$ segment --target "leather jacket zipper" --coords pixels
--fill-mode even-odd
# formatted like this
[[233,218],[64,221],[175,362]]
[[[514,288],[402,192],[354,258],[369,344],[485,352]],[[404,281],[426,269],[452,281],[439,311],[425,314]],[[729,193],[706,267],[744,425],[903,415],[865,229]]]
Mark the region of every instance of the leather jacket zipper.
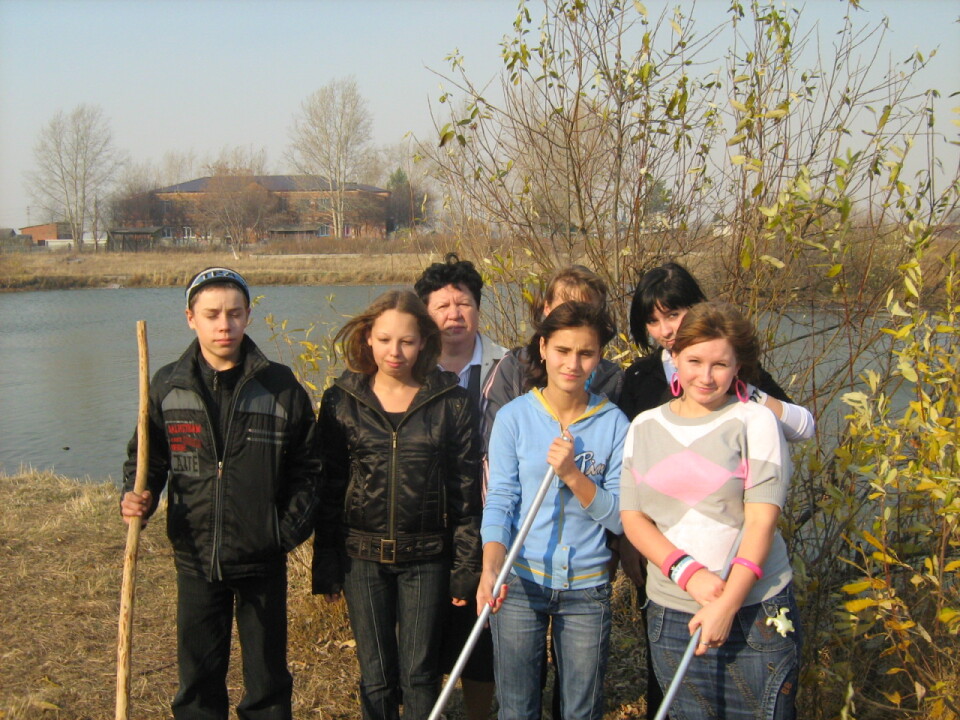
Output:
[[399,427],[403,420],[392,433],[388,497],[388,513],[387,536],[389,540],[396,540],[396,507],[397,485],[398,443]]
[[[339,387],[381,417],[387,426],[391,428],[391,452],[388,476],[388,511],[386,540],[396,540],[396,498],[398,490],[397,474],[398,456],[398,441],[400,429],[408,417],[416,411],[436,398],[458,386],[453,385],[439,389],[417,403],[410,406],[398,422],[396,428],[392,428],[392,424],[388,417],[359,393],[337,382]],[[441,479],[441,490],[445,501],[445,488]],[[446,519],[446,508],[443,513]]]

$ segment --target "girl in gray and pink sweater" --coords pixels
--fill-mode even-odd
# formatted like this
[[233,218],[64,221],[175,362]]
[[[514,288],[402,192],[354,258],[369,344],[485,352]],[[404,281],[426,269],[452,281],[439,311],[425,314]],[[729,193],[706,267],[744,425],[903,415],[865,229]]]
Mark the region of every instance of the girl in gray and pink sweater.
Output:
[[[753,326],[730,306],[704,302],[686,312],[671,351],[677,371],[670,383],[676,399],[639,415],[632,423],[625,443],[621,483],[621,515],[626,536],[647,559],[648,635],[658,682],[666,687],[691,636],[698,627],[702,633],[695,657],[669,713],[675,718],[793,718],[799,660],[800,640],[798,615],[791,587],[792,574],[785,544],[776,527],[789,485],[790,461],[781,429],[772,411],[748,400],[745,384],[753,379],[757,366],[758,346]],[[724,560],[736,551],[727,580],[721,578]]]

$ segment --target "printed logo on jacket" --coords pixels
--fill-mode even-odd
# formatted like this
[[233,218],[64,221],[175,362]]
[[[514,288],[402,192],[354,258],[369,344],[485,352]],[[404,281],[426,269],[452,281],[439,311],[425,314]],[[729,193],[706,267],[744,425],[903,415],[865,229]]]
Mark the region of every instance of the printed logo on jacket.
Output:
[[200,472],[199,461],[199,452],[202,447],[201,435],[202,427],[200,423],[180,422],[167,422],[166,427],[171,459],[171,468],[174,473],[191,477],[199,477]]

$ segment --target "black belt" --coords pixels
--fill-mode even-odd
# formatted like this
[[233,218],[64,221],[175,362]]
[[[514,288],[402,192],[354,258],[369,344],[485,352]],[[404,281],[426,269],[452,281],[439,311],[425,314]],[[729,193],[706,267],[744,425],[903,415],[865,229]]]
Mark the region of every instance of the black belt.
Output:
[[390,539],[378,534],[350,530],[345,541],[346,550],[349,557],[389,564],[414,560],[441,554],[444,550],[445,536],[441,533],[422,534],[402,536],[395,539]]

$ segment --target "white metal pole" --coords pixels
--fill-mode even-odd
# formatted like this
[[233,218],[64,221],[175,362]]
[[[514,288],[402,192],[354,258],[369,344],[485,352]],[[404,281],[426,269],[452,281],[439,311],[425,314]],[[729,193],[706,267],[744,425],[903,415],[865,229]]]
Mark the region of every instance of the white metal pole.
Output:
[[[509,573],[531,528],[537,513],[555,476],[554,468],[550,467],[546,473],[533,500],[530,508],[508,552],[502,567],[494,583],[493,598],[498,597]],[[488,619],[491,612],[490,604],[486,604],[482,609],[460,654],[427,720],[438,720]]]
[[[690,638],[675,674],[664,696],[654,720],[664,720],[668,713],[671,704],[678,691],[684,676],[692,660],[693,656],[701,637],[702,630],[699,626]],[[721,572],[721,579],[726,580],[729,574],[732,562],[739,548],[743,533],[742,527],[726,559]]]

